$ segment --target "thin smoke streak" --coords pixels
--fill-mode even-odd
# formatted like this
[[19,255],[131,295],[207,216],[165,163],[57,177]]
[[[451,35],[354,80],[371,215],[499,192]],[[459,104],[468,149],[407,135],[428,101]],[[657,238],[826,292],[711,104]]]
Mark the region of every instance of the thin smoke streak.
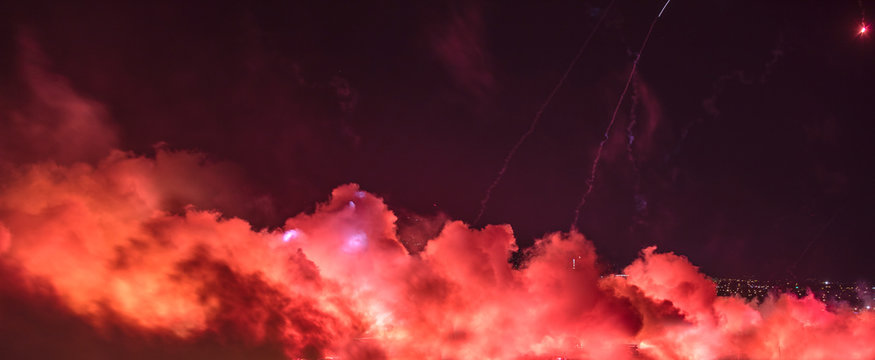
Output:
[[[636,110],[639,101],[638,98],[639,96],[637,86],[633,88],[632,97],[632,103],[629,114],[630,120],[626,128],[627,142],[626,141],[627,149],[627,157],[632,165],[636,175],[638,171],[636,158],[634,152],[633,146],[635,139],[635,130],[637,126],[637,115]],[[637,83],[634,79],[633,81]]]
[[555,95],[562,86],[587,47],[605,19],[616,0],[611,0],[600,18],[581,46],[556,85],[549,94],[545,101],[536,113],[528,129],[513,146],[504,159],[501,167],[494,180],[487,189],[484,197],[480,203],[480,208],[477,215],[471,225],[477,225],[485,212],[486,206],[491,197],[492,193],[505,174],[513,157],[520,147],[534,131],[543,113],[552,100]]
[[818,241],[825,233],[828,228],[831,227],[840,214],[844,211],[847,206],[842,206],[844,207],[838,209],[827,221],[821,228],[818,232],[807,244],[796,261],[788,268],[788,272],[792,273],[792,272],[804,258],[814,243]]
[[573,220],[570,227],[572,231],[576,231],[581,209],[585,204],[588,197],[592,192],[598,168],[602,155],[603,151],[615,122],[616,117],[635,74],[640,57],[648,42],[654,28],[670,0],[668,0],[656,18],[652,22],[639,50],[635,58],[624,88],[614,109],[609,123],[598,146],[595,157],[592,164],[590,175],[586,182],[587,187],[580,201],[574,211]]
[[636,111],[639,104],[639,88],[640,84],[638,78],[635,77],[632,93],[632,103],[629,114],[630,120],[626,129],[626,144],[627,156],[632,168],[632,174],[634,182],[634,189],[633,187],[636,216],[636,222],[632,224],[633,228],[638,222],[642,213],[647,209],[646,201],[641,194],[641,172],[638,164],[638,160],[634,152],[635,132],[638,121],[637,113]]

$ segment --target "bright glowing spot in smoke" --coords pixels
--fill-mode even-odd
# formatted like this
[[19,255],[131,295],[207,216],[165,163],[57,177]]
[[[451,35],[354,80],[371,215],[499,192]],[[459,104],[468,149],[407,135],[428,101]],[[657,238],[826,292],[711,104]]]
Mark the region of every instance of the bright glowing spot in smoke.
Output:
[[355,193],[355,197],[359,199],[363,199],[365,197],[366,193],[363,191],[356,191]]
[[355,203],[353,201],[349,201],[348,206],[353,209],[357,208],[356,207]]
[[344,245],[343,250],[346,252],[353,252],[361,250],[367,245],[367,238],[366,234],[360,232],[354,234],[347,239]]
[[867,31],[867,27],[865,25],[860,27],[860,34],[865,34]]
[[283,241],[286,242],[291,241],[289,240],[295,239],[300,235],[298,230],[296,229],[290,229],[283,234]]

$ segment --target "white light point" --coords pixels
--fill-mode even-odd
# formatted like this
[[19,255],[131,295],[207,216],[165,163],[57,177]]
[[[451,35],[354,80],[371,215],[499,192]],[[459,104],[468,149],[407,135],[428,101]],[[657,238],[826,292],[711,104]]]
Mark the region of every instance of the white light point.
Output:
[[282,238],[284,242],[288,242],[299,237],[300,233],[297,229],[292,229],[285,231]]
[[355,252],[363,249],[367,244],[367,238],[366,234],[360,232],[352,235],[348,237],[342,249],[346,252]]

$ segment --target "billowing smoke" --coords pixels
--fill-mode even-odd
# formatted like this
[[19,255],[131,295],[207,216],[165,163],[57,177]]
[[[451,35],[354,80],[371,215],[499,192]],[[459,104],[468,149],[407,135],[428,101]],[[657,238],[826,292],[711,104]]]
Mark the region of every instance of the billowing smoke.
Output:
[[[278,346],[287,358],[317,358],[331,356],[352,359],[486,358],[505,359],[556,356],[585,359],[724,359],[814,359],[875,357],[875,323],[872,312],[854,313],[849,309],[829,310],[814,297],[775,296],[758,305],[739,298],[716,296],[715,285],[683,257],[649,248],[619,276],[602,276],[593,244],[578,233],[547,235],[526,251],[522,267],[514,268],[507,260],[517,246],[509,225],[473,229],[453,220],[415,256],[398,241],[395,215],[381,199],[352,184],[339,187],[315,211],[290,218],[282,229],[253,230],[246,221],[192,205],[177,213],[162,208],[171,190],[163,180],[162,162],[191,154],[163,152],[155,159],[116,152],[96,165],[39,163],[20,167],[6,179],[0,197],[0,240],[3,250],[4,294],[20,301],[18,306],[49,307],[61,318],[82,320],[79,326],[94,329],[95,337],[129,335],[183,344],[209,338],[218,346]],[[15,317],[12,306],[3,306],[3,318]],[[33,351],[24,345],[3,344],[16,350]]]
[[[244,219],[225,215],[217,209],[260,205],[260,198],[243,196],[241,181],[226,167],[205,161],[202,154],[158,148],[153,158],[115,150],[95,159],[95,151],[111,147],[113,136],[102,124],[94,103],[72,95],[72,89],[56,78],[51,89],[32,82],[34,109],[11,118],[21,140],[38,141],[26,157],[5,158],[0,171],[0,346],[4,358],[253,359],[318,359],[332,357],[346,359],[538,359],[551,357],[586,359],[875,359],[875,320],[872,312],[853,313],[849,307],[830,307],[810,296],[775,295],[758,304],[735,297],[716,297],[715,285],[684,257],[647,248],[618,276],[605,274],[592,243],[578,232],[548,234],[523,251],[520,267],[507,261],[518,248],[510,225],[492,225],[477,230],[460,221],[446,220],[434,236],[436,226],[398,228],[396,215],[381,198],[352,184],[340,186],[312,211],[289,218],[281,228],[256,229]],[[40,125],[46,115],[62,126],[74,115],[72,128],[99,135],[92,143],[73,132]],[[49,79],[46,74],[34,70],[27,79]],[[81,149],[71,158],[53,156]],[[418,242],[406,246],[400,234]],[[36,108],[54,108],[48,116]]]

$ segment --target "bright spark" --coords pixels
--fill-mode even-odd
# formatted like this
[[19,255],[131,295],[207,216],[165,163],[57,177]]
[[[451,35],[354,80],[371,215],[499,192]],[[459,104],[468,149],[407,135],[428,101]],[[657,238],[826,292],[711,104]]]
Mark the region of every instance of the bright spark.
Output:
[[348,253],[356,252],[363,249],[367,244],[367,235],[362,232],[358,232],[347,238],[347,239],[343,247],[343,250]]
[[294,229],[290,229],[283,234],[283,241],[286,242],[291,241],[289,240],[296,239],[299,235],[299,234],[298,230]]

